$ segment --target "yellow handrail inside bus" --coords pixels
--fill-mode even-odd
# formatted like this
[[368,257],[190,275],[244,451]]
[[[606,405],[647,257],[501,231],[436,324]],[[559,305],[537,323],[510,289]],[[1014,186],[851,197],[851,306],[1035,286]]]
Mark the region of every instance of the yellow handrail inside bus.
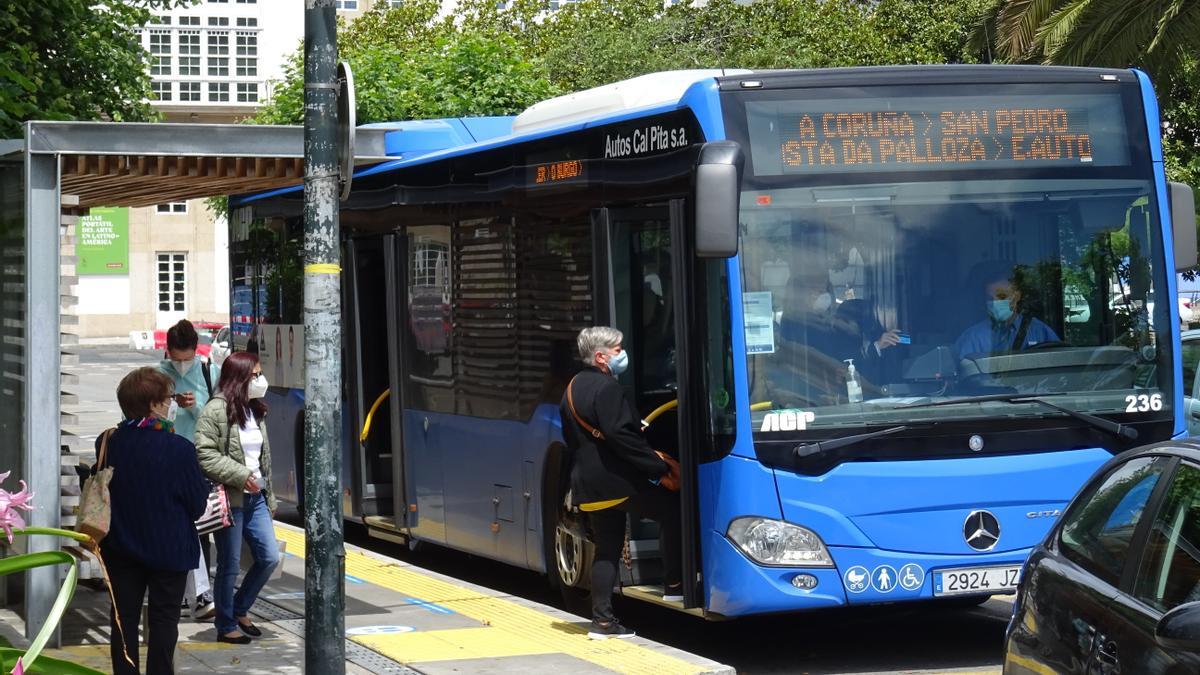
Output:
[[[678,398],[660,406],[647,415],[642,421],[643,428],[647,427],[660,415],[670,410],[675,409],[678,405]],[[768,410],[773,408],[773,401],[764,401],[752,404],[750,410],[755,411]]]
[[675,399],[661,405],[646,416],[642,422],[644,428],[654,421],[659,416],[664,413],[677,407],[678,405],[678,399]]
[[390,395],[390,388],[382,393],[375,401],[371,407],[366,417],[360,437],[360,443],[365,443],[369,435],[370,428],[373,420],[373,416],[381,405]]

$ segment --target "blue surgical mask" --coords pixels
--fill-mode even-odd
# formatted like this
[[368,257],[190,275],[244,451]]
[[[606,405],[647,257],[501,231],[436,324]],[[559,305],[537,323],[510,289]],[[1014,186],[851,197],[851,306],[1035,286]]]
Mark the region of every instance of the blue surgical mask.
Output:
[[1001,300],[992,300],[988,302],[987,309],[990,316],[995,322],[1000,323],[1008,321],[1011,317],[1013,312],[1010,301],[1006,298]]
[[627,369],[629,361],[627,352],[623,350],[610,358],[608,365],[611,372],[614,377],[618,376],[623,373]]

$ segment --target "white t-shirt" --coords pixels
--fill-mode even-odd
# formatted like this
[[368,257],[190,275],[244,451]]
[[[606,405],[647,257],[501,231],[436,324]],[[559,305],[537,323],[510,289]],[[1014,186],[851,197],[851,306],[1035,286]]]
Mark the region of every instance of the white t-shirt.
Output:
[[253,478],[262,487],[261,457],[263,442],[263,434],[253,414],[247,410],[247,420],[245,425],[239,429],[239,438],[245,457],[246,465],[251,470]]

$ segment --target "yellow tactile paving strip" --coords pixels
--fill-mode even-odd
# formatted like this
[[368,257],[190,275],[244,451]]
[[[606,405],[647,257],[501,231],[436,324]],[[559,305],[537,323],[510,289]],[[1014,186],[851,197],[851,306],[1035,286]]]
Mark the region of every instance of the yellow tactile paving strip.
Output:
[[[703,667],[624,640],[589,641],[583,623],[570,623],[514,602],[485,595],[348,549],[345,558],[346,573],[372,584],[440,605],[483,624],[482,628],[452,629],[351,637],[354,641],[402,663],[409,663],[509,656],[562,653],[622,673],[644,673],[650,675],[665,673],[702,673]],[[287,542],[287,552],[304,557],[304,533],[287,528],[276,527],[276,537]]]

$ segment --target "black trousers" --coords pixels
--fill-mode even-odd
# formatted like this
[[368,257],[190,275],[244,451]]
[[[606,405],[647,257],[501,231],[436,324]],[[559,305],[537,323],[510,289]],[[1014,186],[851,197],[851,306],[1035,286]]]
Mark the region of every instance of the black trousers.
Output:
[[593,533],[595,552],[591,574],[591,600],[594,621],[608,622],[614,619],[612,611],[612,594],[617,578],[626,529],[626,516],[631,513],[635,519],[648,518],[657,521],[660,526],[660,549],[663,559],[665,585],[675,586],[682,580],[681,563],[682,551],[681,547],[680,510],[678,495],[659,487],[650,486],[645,490],[615,507],[589,513]]
[[[188,572],[151,569],[136,560],[107,548],[103,553],[115,600],[114,612],[110,614],[111,635],[111,658],[115,675],[139,675],[138,637],[142,603],[148,591],[148,626],[146,675],[170,675],[174,673],[173,657],[177,642],[181,603],[184,595]],[[133,667],[127,662],[119,638],[123,635],[129,657],[134,661]],[[117,625],[117,615],[121,622],[121,631]]]

